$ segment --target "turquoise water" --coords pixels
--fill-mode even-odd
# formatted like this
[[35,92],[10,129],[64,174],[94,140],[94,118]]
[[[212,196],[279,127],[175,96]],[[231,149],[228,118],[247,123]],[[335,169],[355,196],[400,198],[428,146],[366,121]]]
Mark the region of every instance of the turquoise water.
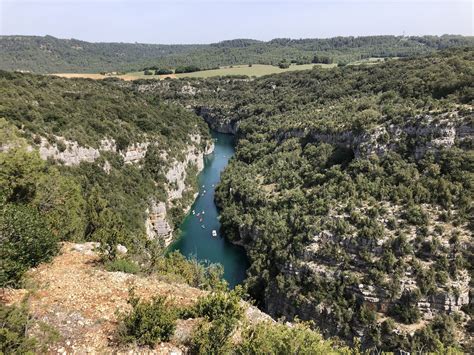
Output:
[[[246,270],[249,265],[244,249],[234,245],[225,240],[220,230],[220,223],[218,217],[218,212],[214,200],[215,186],[220,182],[220,173],[227,165],[230,158],[234,153],[234,137],[230,135],[215,132],[211,133],[215,141],[215,149],[213,153],[205,157],[205,166],[199,177],[199,195],[190,210],[180,227],[181,232],[179,238],[169,249],[178,250],[187,257],[195,257],[199,260],[222,264],[224,268],[224,278],[231,288],[240,283],[244,280]],[[218,233],[216,237],[211,236],[214,229]]]

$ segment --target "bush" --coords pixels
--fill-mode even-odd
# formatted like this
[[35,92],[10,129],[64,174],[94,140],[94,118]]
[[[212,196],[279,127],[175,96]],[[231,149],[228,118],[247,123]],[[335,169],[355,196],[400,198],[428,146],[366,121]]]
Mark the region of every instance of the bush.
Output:
[[32,353],[35,349],[36,341],[32,338],[28,338],[26,335],[27,328],[30,318],[25,304],[23,304],[19,307],[11,306],[0,304],[0,323],[3,327],[0,327],[0,354],[23,354]]
[[200,297],[195,307],[196,312],[198,316],[204,317],[210,321],[212,321],[224,317],[238,320],[242,318],[243,314],[243,309],[240,304],[241,296],[243,292],[241,288],[237,288],[229,292],[219,291],[211,293],[204,297]]
[[324,340],[321,334],[311,330],[308,325],[300,323],[290,327],[280,323],[274,324],[267,322],[263,322],[253,326],[251,326],[244,330],[241,343],[236,350],[237,354],[320,354],[343,353],[345,350],[348,354],[348,349],[336,349],[330,340]]
[[140,268],[137,264],[126,259],[115,259],[117,260],[107,262],[105,265],[106,270],[112,272],[123,272],[125,273],[136,274],[140,272]]
[[204,297],[199,298],[194,310],[197,316],[203,317],[207,320],[202,322],[193,333],[191,344],[191,348],[194,353],[203,354],[218,354],[227,353],[230,349],[231,344],[229,340],[238,322],[243,317],[243,309],[240,304],[242,292],[241,287],[229,292],[220,291],[214,292]]
[[155,75],[166,75],[173,74],[173,71],[169,69],[159,69],[155,71]]
[[140,345],[147,345],[153,347],[156,343],[169,340],[175,329],[176,325],[177,314],[170,306],[165,297],[157,296],[148,302],[142,302],[134,296],[133,290],[128,301],[132,308],[132,312],[122,318],[118,331],[119,341],[129,343],[134,342]]
[[417,303],[420,297],[419,292],[415,291],[405,291],[397,303],[392,306],[389,310],[389,315],[394,317],[401,322],[407,324],[412,324],[417,322],[420,318],[420,312],[417,306]]
[[45,221],[33,207],[13,204],[6,204],[0,211],[0,234],[1,238],[0,259],[0,286],[17,285],[20,279],[26,270],[50,259],[58,250],[58,241],[48,228]]
[[178,281],[185,282],[191,286],[209,290],[212,289],[218,288],[222,285],[223,267],[219,264],[205,264],[195,259],[191,259],[189,260],[178,251],[175,251],[168,254],[164,257],[157,256],[150,260],[150,265],[148,268],[150,272],[156,272],[161,275],[174,276]]
[[196,66],[191,65],[189,66],[181,66],[176,68],[175,71],[176,74],[183,73],[187,73],[196,72],[201,70],[200,68]]
[[36,322],[40,337],[34,337],[28,334],[28,329],[32,328],[33,319],[29,316],[26,302],[22,302],[19,306],[8,306],[0,304],[0,334],[0,354],[22,354],[47,353],[48,346],[58,341],[60,337],[59,333],[53,328],[47,324],[42,322]]
[[205,321],[200,323],[192,335],[191,348],[192,353],[199,354],[206,354],[213,355],[230,353],[231,348],[231,344],[229,340],[231,334],[235,327],[235,321],[230,319],[222,318],[210,323]]

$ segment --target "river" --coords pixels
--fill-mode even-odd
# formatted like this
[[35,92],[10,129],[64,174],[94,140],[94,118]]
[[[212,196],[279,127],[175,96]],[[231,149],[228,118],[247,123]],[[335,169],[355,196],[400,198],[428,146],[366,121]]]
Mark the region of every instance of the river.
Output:
[[[205,157],[205,165],[203,170],[199,175],[199,195],[195,201],[180,227],[180,235],[177,241],[171,245],[170,250],[178,250],[187,257],[194,257],[202,261],[208,261],[214,263],[220,263],[224,268],[224,278],[232,288],[244,280],[246,271],[249,265],[244,249],[229,242],[224,238],[220,230],[220,225],[218,211],[214,202],[215,186],[220,182],[220,174],[227,165],[229,160],[234,153],[234,136],[211,131],[215,144],[215,149],[213,153]],[[214,229],[217,234],[216,238],[211,235]]]

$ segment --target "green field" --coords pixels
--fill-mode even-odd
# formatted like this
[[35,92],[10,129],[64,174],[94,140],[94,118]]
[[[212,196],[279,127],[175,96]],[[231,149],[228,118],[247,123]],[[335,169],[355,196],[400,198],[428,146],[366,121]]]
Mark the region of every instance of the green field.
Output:
[[[203,78],[219,76],[236,75],[243,75],[259,77],[266,75],[291,71],[305,70],[312,69],[315,65],[326,68],[334,67],[337,64],[316,64],[292,65],[286,69],[280,69],[279,67],[271,65],[254,64],[251,67],[247,65],[238,65],[222,67],[218,69],[209,70],[205,70],[197,72],[189,73],[176,74],[175,77],[180,78],[194,77],[195,78]],[[127,73],[127,75],[139,78],[157,78],[160,76],[152,75],[144,75],[142,71],[136,72]]]
[[[230,67],[222,67],[219,69],[202,71],[198,72],[178,74],[176,75],[178,78],[187,77],[211,77],[215,76],[238,75],[256,76],[257,77],[272,74],[285,72],[289,71],[304,70],[312,69],[315,64],[296,65],[292,65],[286,69],[280,69],[279,67],[271,65],[254,64],[251,67],[247,65],[237,65]],[[335,65],[328,65],[318,64],[319,66],[323,67],[331,67]]]

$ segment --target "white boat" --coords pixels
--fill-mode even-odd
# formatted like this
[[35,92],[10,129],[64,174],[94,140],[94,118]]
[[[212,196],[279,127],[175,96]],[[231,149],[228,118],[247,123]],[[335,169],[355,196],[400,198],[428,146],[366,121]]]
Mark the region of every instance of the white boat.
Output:
[[205,211],[202,211],[203,216],[205,213]]
[[217,231],[216,230],[212,230],[212,236],[215,237],[217,236]]
[[192,210],[192,214],[195,215],[195,210]]

